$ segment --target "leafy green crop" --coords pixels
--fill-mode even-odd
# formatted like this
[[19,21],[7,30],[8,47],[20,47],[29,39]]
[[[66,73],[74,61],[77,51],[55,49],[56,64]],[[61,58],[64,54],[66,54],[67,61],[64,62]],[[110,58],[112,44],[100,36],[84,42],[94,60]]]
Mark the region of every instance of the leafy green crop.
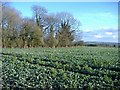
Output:
[[2,84],[3,90],[6,89],[10,90],[15,89],[25,90],[29,88],[38,89],[48,89],[46,90],[52,89],[56,90],[66,88],[77,88],[90,90],[97,89],[120,89],[120,69],[118,61],[118,49],[116,48],[95,47],[94,47],[77,47],[72,48],[53,48],[55,49],[47,48],[40,48],[20,49],[3,49],[2,56],[0,64],[2,67],[2,77],[3,81]]

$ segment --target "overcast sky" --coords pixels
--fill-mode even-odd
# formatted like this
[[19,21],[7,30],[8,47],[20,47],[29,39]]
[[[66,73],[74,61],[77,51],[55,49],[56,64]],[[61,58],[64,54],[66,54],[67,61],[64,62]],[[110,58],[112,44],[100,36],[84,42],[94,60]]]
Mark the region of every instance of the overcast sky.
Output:
[[[21,12],[23,17],[32,17],[32,13],[31,6],[34,5],[39,5],[45,7],[48,11],[48,13],[52,13],[63,12],[68,12],[72,13],[74,17],[81,21],[82,26],[80,26],[80,30],[84,31],[83,32],[82,39],[85,41],[94,41],[111,42],[117,42],[118,40],[118,3],[116,2],[55,2],[35,2],[37,3],[31,2],[13,2],[9,4]],[[77,32],[77,39],[75,40],[79,40],[79,32]]]

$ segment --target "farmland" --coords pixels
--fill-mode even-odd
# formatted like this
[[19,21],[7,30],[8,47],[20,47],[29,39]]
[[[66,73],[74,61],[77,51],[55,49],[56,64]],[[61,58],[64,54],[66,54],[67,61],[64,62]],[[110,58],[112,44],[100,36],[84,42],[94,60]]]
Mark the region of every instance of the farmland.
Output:
[[118,53],[118,48],[100,47],[73,47],[69,48],[38,48],[18,49],[20,48],[12,49],[8,48],[2,50],[2,59],[1,57],[2,63],[2,80],[3,78],[2,84],[3,90],[6,89],[11,90],[20,88],[20,90],[27,90],[28,88],[41,89],[45,89],[47,90],[52,89],[56,90],[66,88],[78,88],[86,90],[101,89],[106,89],[119,90],[120,86],[120,72]]

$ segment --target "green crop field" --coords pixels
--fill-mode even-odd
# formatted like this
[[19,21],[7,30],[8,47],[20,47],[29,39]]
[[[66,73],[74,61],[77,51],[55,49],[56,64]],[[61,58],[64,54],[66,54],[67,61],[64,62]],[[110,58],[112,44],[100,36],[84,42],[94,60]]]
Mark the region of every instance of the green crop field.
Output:
[[2,65],[0,62],[0,66],[2,66],[2,83],[3,90],[5,89],[12,90],[14,89],[19,90],[26,90],[29,88],[33,88],[39,90],[43,90],[43,89],[47,90],[52,89],[56,90],[66,88],[79,88],[83,90],[104,90],[102,89],[109,90],[119,90],[120,88],[120,67],[118,55],[118,48],[102,47],[73,47],[69,48],[39,48],[19,49],[13,49],[7,48],[9,49],[3,49],[1,55],[2,53],[2,59],[1,57]]

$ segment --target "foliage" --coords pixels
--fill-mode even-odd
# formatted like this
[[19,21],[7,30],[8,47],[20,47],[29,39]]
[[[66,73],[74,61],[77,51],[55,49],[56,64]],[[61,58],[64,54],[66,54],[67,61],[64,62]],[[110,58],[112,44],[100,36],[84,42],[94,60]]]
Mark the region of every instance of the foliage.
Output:
[[[24,18],[20,16],[20,12],[13,8],[9,6],[2,6],[3,10],[2,8],[2,42],[3,42],[2,46],[5,48],[14,48],[18,47],[22,48],[35,47],[41,47],[46,46],[50,47],[61,46],[70,46],[74,38],[73,33],[73,32],[69,30],[72,30],[74,25],[76,28],[78,24],[79,23],[76,23],[77,20],[69,13],[62,13],[56,14],[50,15],[52,14],[47,13],[47,11],[44,7],[38,6],[36,6],[36,5],[32,7],[33,17],[34,18]],[[64,17],[66,18],[61,18],[62,15],[66,16]],[[57,33],[60,36],[56,36]],[[68,21],[69,19],[69,24],[68,24],[67,20]],[[74,30],[76,30],[75,27]],[[65,40],[62,39],[64,38]],[[47,41],[46,39],[47,37]],[[58,37],[60,38],[57,38]]]
[[119,90],[120,88],[120,69],[118,61],[118,55],[117,48],[90,47],[74,48],[76,47],[72,48],[44,48],[39,48],[19,49],[3,49],[1,61],[2,61],[2,75],[3,83],[2,81],[3,89],[17,89],[19,88],[21,90],[30,88],[37,89],[43,89],[47,90],[52,89],[56,90],[66,88],[76,88],[93,90],[100,89],[108,89]]
[[69,25],[69,20],[65,21],[64,20],[61,24],[61,29],[58,34],[57,39],[58,37],[58,45],[60,46],[64,46],[65,47],[71,45],[71,43],[74,39],[73,34],[72,36],[73,30],[71,32],[71,25]]

